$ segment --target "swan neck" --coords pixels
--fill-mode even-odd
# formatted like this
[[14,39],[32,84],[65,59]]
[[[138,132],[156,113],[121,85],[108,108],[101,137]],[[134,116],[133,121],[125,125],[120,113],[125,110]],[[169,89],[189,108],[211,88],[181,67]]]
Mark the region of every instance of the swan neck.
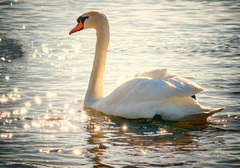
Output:
[[105,70],[106,58],[107,50],[109,42],[109,26],[107,21],[105,25],[104,23],[101,27],[97,28],[96,29],[97,40],[96,41],[95,55],[93,65],[89,83],[87,92],[85,98],[84,105],[88,107],[91,107],[91,104],[100,99],[103,98],[103,90],[102,86],[104,71]]

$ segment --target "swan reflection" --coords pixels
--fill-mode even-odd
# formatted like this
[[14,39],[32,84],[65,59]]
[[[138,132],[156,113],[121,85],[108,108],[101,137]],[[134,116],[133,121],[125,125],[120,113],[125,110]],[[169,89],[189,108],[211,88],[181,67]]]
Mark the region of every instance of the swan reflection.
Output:
[[[200,146],[196,143],[197,139],[192,135],[191,131],[196,131],[207,128],[207,122],[198,123],[200,122],[176,122],[158,121],[142,119],[138,120],[131,120],[118,117],[111,116],[107,116],[104,114],[93,109],[89,109],[85,108],[84,111],[80,112],[82,117],[89,120],[84,120],[86,124],[86,130],[90,136],[87,141],[90,147],[85,153],[89,157],[97,164],[100,166],[106,166],[108,162],[115,162],[107,160],[108,153],[116,154],[116,161],[122,159],[127,159],[128,155],[125,150],[132,151],[131,156],[135,156],[138,161],[142,159],[141,157],[145,155],[149,155],[154,156],[154,155],[163,153],[167,155],[174,158],[175,153],[177,153],[183,149],[187,149],[195,151],[202,150]],[[161,160],[165,157],[160,157]]]

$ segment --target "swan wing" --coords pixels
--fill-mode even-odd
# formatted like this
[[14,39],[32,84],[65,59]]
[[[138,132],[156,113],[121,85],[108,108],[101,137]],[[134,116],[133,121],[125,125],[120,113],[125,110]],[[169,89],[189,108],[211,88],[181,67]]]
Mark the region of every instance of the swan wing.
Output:
[[152,118],[156,114],[155,107],[158,107],[169,99],[175,97],[184,97],[185,93],[179,90],[172,84],[163,80],[156,79],[152,78],[142,77],[138,77],[128,81],[124,83],[119,86],[109,95],[104,98],[97,101],[90,107],[107,114],[112,115],[119,116],[127,118]]
[[[166,81],[153,78],[145,77],[136,77],[124,83],[119,86],[110,94],[104,98],[97,101],[90,107],[104,113],[110,115],[118,116],[131,119],[144,118],[152,118],[156,115],[160,115],[164,120],[181,121],[197,119],[193,117],[196,113],[199,117],[198,120],[203,120],[210,115],[223,109],[212,111],[213,109],[202,106],[194,99],[189,96],[184,96],[187,94],[179,90],[176,86],[171,83]],[[204,113],[203,116],[199,114]]]
[[185,93],[185,96],[191,96],[196,94],[202,91],[204,89],[197,84],[193,82],[179,76],[175,74],[171,73],[168,72],[167,69],[154,69],[152,70],[136,74],[135,77],[147,77],[162,80],[168,83],[173,85],[175,88],[184,93]]

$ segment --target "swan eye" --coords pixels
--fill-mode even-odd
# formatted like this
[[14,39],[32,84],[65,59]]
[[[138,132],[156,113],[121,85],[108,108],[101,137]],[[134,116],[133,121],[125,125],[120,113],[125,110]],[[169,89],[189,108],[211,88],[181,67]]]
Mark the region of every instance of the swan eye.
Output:
[[84,25],[85,20],[90,17],[86,16],[87,17],[80,16],[77,20],[78,23],[80,23],[80,22]]

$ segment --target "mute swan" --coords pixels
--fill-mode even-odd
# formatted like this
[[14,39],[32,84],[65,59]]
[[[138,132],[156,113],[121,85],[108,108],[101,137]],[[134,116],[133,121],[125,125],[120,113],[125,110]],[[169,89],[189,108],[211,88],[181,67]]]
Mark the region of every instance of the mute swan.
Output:
[[77,19],[78,24],[69,33],[69,35],[78,31],[91,28],[95,29],[97,38],[96,42],[95,55],[90,79],[84,102],[84,107],[91,108],[109,115],[119,116],[130,119],[145,118],[152,118],[156,115],[160,115],[161,119],[172,121],[201,120],[206,120],[207,117],[217,112],[224,110],[226,108],[211,109],[200,105],[192,96],[193,96],[203,90],[200,86],[192,82],[177,75],[170,73],[165,69],[156,69],[141,73],[138,73],[134,78],[123,83],[113,90],[114,91],[104,98],[103,93],[102,84],[107,50],[109,42],[109,26],[107,17],[102,13],[95,11],[91,11],[83,14]]

